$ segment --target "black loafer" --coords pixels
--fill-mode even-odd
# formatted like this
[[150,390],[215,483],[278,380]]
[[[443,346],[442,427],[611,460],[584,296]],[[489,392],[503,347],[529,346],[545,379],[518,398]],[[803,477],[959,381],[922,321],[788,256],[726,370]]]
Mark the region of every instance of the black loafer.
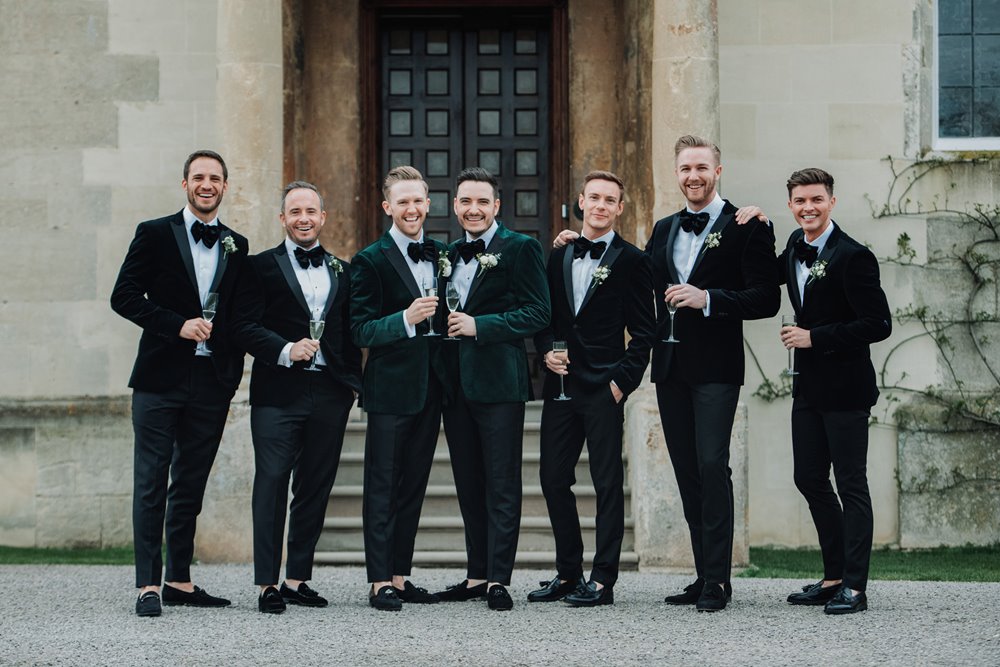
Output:
[[194,587],[194,591],[189,593],[171,586],[169,584],[165,584],[162,589],[162,601],[165,606],[173,606],[214,607],[223,607],[231,605],[231,601],[227,599],[210,595],[203,589],[197,586]]
[[850,589],[845,586],[841,586],[840,590],[830,601],[825,604],[824,613],[837,615],[854,613],[867,610],[868,606],[865,592],[861,591],[856,594],[852,594]]
[[148,591],[137,598],[135,609],[136,615],[140,617],[157,617],[161,615],[162,611],[160,596],[155,591]]
[[258,608],[261,613],[274,614],[282,614],[286,609],[286,605],[278,589],[273,586],[268,586],[260,595],[258,599]]
[[614,605],[613,587],[607,585],[598,590],[594,582],[588,582],[583,589],[579,589],[567,595],[563,599],[564,602],[574,607],[589,607],[607,605]]
[[[698,578],[695,582],[684,588],[684,592],[679,594],[667,596],[663,599],[666,603],[676,605],[691,605],[696,604],[701,596],[705,584],[704,579]],[[732,586],[728,582],[724,584],[725,593],[727,600],[732,598]]]
[[511,597],[505,587],[499,584],[495,584],[487,591],[487,601],[489,609],[494,610],[509,610],[513,608],[513,602]]
[[309,607],[327,607],[328,601],[311,588],[304,582],[300,583],[297,590],[293,590],[283,582],[280,587],[280,594],[285,603]]
[[376,609],[384,611],[400,611],[402,608],[402,603],[395,590],[390,584],[382,587],[377,591],[370,591],[369,596],[369,602],[370,606]]
[[725,609],[729,596],[727,596],[723,587],[717,584],[706,584],[703,588],[702,592],[696,603],[696,608],[698,612],[715,612]]
[[481,599],[487,595],[487,586],[486,582],[469,588],[467,579],[459,584],[447,587],[445,591],[438,592],[434,594],[441,602],[466,601],[476,599]]
[[405,580],[403,589],[393,589],[397,596],[402,602],[416,604],[435,604],[440,601],[437,595],[430,593],[424,588],[415,587],[409,580]]
[[562,581],[558,575],[550,581],[539,581],[541,588],[528,594],[527,598],[529,602],[545,602],[556,601],[562,599],[567,595],[582,588],[586,588],[586,580],[581,576],[575,579]]
[[823,605],[835,597],[842,586],[838,584],[823,588],[822,581],[817,583],[805,586],[802,588],[801,592],[792,593],[787,598],[788,603],[794,605]]

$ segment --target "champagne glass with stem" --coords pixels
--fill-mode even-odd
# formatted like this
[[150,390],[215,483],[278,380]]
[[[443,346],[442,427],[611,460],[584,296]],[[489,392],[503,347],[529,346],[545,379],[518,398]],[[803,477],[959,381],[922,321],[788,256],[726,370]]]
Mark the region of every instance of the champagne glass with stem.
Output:
[[[450,313],[456,312],[460,304],[460,296],[456,284],[452,281],[448,281],[446,288],[446,304]],[[458,337],[449,335],[442,340],[458,341]]]
[[[310,319],[309,328],[310,338],[319,342],[325,329],[325,321],[322,316],[322,310],[319,308],[315,308]],[[317,369],[316,360],[318,351],[312,358],[308,368],[311,370]]]
[[[423,285],[423,294],[425,297],[430,296],[437,296],[437,276],[433,276],[428,279],[425,279]],[[429,324],[429,331],[423,335],[425,336],[441,336],[434,329],[434,316],[433,314],[428,318]]]
[[[216,314],[218,303],[218,293],[214,292],[207,292],[202,308],[202,318],[211,323]],[[201,341],[197,344],[197,348],[202,351],[206,351],[208,350],[206,341]]]
[[[666,306],[669,316],[670,321],[668,338],[662,340],[661,342],[670,343],[678,343],[679,341],[674,336],[674,320],[677,309],[676,304],[671,300],[666,300]],[[667,287],[668,290],[676,285],[668,282]]]
[[[553,341],[552,346],[552,352],[558,357],[564,360],[568,351],[567,341]],[[559,374],[560,384],[560,395],[553,400],[562,401],[572,400],[565,394],[564,383],[564,375]]]
[[[787,350],[788,354],[788,363],[787,368],[782,371],[783,376],[790,377],[798,374],[794,367],[794,348],[789,347]],[[797,322],[796,316],[794,314],[790,315],[782,315],[781,328],[784,329],[785,327],[796,326]]]

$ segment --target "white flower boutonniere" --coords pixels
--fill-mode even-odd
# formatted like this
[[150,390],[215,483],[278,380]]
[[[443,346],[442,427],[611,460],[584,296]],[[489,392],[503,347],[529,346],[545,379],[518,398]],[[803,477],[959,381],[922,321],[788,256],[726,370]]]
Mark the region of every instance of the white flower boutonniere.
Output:
[[228,257],[229,253],[230,254],[236,253],[238,249],[234,240],[232,236],[227,236],[222,239],[221,243],[223,250],[224,254],[224,258]]
[[825,277],[826,273],[827,262],[821,260],[813,263],[813,264],[809,271],[809,277],[806,283],[807,284]]
[[597,287],[607,280],[611,272],[610,267],[606,265],[602,265],[597,267],[593,273],[592,282],[593,287]]
[[502,253],[493,254],[491,253],[481,253],[476,255],[476,258],[480,266],[480,274],[484,273],[489,270],[495,268],[498,264]]
[[338,276],[343,273],[343,265],[339,259],[332,255],[328,255],[327,262],[330,267]]
[[705,238],[702,249],[702,253],[708,252],[707,250],[719,247],[721,240],[721,232],[711,232]]
[[438,271],[439,277],[449,278],[452,272],[452,265],[450,260],[446,251],[440,251],[438,259]]

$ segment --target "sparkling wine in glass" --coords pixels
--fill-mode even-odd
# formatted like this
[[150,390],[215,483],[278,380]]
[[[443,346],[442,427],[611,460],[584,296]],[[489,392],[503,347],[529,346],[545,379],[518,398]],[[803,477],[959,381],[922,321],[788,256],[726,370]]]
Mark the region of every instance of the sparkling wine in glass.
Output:
[[[552,352],[558,357],[562,359],[566,357],[568,350],[567,341],[554,341],[552,344]],[[553,400],[562,401],[570,400],[572,399],[565,394],[564,383],[564,375],[559,375],[560,383],[560,395]]]
[[[433,275],[429,280],[425,279],[422,288],[423,294],[425,297],[432,296],[437,296],[437,278]],[[429,324],[429,331],[423,335],[425,336],[439,336],[441,335],[434,331],[434,315],[432,315],[428,318]]]
[[[325,329],[325,321],[322,317],[322,310],[316,309],[309,323],[309,334],[311,339],[318,341],[321,339]],[[316,359],[318,351],[312,358],[308,369],[313,370],[317,370]]]
[[[446,304],[450,313],[456,312],[460,304],[460,296],[456,284],[452,281],[448,281],[446,288]],[[442,340],[458,341],[458,337],[449,335]]]
[[[788,348],[788,363],[787,368],[782,371],[782,376],[790,377],[798,374],[794,367],[794,348]],[[781,328],[784,329],[785,327],[796,326],[797,322],[795,315],[782,315]]]
[[[214,292],[208,292],[206,295],[205,300],[202,306],[202,318],[211,323],[216,314],[218,303],[218,293]],[[208,351],[207,345],[207,341],[201,341],[197,344],[197,348],[201,351]]]
[[[676,304],[671,300],[666,300],[666,306],[670,320],[668,338],[662,340],[661,342],[670,343],[678,343],[679,341],[674,336],[674,320],[677,309]],[[671,283],[667,283],[667,290],[676,285]]]

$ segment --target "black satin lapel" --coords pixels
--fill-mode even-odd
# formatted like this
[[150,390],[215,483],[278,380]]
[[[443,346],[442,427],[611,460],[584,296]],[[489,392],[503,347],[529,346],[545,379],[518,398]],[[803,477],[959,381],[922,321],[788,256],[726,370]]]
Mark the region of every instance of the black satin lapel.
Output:
[[[812,264],[814,268],[818,262],[823,262],[828,266],[836,252],[839,240],[840,232],[839,227],[834,229],[824,246],[823,250],[817,257],[816,263]],[[817,280],[808,277],[805,286],[807,290]]]
[[787,269],[787,283],[793,304],[793,308],[797,311],[801,310],[802,306],[802,296],[799,290],[798,283],[798,260],[795,254],[791,249],[794,246],[790,246],[786,259]]
[[283,246],[276,254],[275,252],[275,260],[279,267],[291,291],[299,304],[312,320],[312,314],[305,299],[291,263],[291,258]]
[[410,292],[414,299],[419,298],[422,294],[415,281],[411,272],[406,264],[408,260],[399,252],[398,248],[391,239],[388,244],[383,243],[381,250],[387,259],[393,267],[406,287]]
[[228,263],[228,255],[225,251],[223,242],[227,237],[231,236],[231,232],[227,229],[222,229],[218,241],[217,245],[219,253],[219,258],[217,264],[217,268],[209,290],[211,292],[217,292]]
[[192,285],[198,293],[199,291],[198,284],[194,270],[193,259],[188,238],[188,233],[182,215],[180,221],[172,223],[172,227],[176,241],[178,245],[182,260]]
[[[598,267],[606,266],[610,268],[621,252],[621,247],[610,246],[607,250],[601,260]],[[598,287],[592,279],[578,312],[581,312],[587,305],[592,296]]]
[[[713,233],[720,233],[734,218],[732,214],[721,213],[709,231],[709,235]],[[716,249],[708,248],[703,244],[689,275],[688,282],[690,283],[693,276],[696,274],[699,267],[707,254],[711,253]],[[706,234],[706,242],[708,236]]]
[[327,267],[330,278],[330,287],[328,297],[324,309],[324,319],[325,319],[333,304],[339,288],[339,275],[330,264],[330,260],[333,256],[328,253],[326,253],[325,263]]
[[574,260],[572,250],[572,246],[568,245],[565,248],[562,264],[562,272],[564,283],[564,290],[567,301],[569,313],[575,314],[575,307],[574,290],[572,282],[572,264]]
[[[487,249],[487,254],[500,255],[507,241],[506,229],[499,225],[497,230]],[[481,267],[477,271],[469,290],[466,300],[466,308],[470,303],[482,280],[486,272]],[[489,270],[496,270],[496,266]],[[501,256],[499,261],[503,261]]]
[[680,227],[677,214],[675,214],[671,220],[669,230],[663,251],[665,254],[667,270],[669,281],[676,284],[680,282],[678,275],[677,269],[674,263],[673,254],[673,249],[678,231]]

